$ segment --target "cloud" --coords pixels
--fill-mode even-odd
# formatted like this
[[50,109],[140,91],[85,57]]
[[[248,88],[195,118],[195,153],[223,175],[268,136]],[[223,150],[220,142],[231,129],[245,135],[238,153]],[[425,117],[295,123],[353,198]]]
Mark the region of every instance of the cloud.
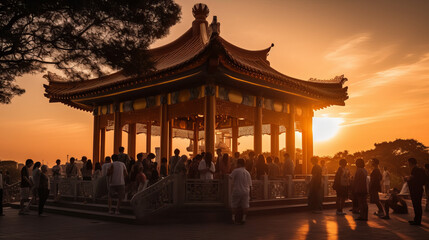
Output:
[[333,50],[325,55],[325,58],[331,61],[333,61],[339,64],[344,68],[348,69],[353,68],[359,65],[364,55],[356,51],[356,47],[361,44],[369,40],[371,36],[367,33],[363,33],[353,37],[345,42],[341,43],[337,46],[335,46]]
[[59,130],[64,131],[76,133],[79,132],[83,132],[85,131],[89,128],[83,124],[79,123],[67,122],[63,122],[59,120],[50,118],[40,118],[38,119],[32,119],[19,121],[15,121],[10,124],[15,124],[19,126],[33,126],[33,129],[39,131],[44,131],[55,132]]
[[348,38],[338,41],[325,56],[326,59],[335,63],[336,66],[346,70],[355,69],[360,68],[366,66],[370,63],[374,65],[379,63],[385,60],[391,55],[392,51],[396,46],[395,44],[385,45],[382,47],[377,46],[371,48],[370,45],[374,42],[371,33],[361,33]]

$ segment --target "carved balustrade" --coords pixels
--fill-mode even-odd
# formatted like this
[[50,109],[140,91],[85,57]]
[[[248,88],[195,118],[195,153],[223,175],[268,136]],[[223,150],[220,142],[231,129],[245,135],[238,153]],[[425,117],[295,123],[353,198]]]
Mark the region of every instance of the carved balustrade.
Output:
[[176,177],[178,176],[172,175],[164,178],[147,188],[143,191],[137,193],[132,197],[131,202],[135,215],[137,219],[143,219],[157,212],[173,207],[177,202],[177,191],[176,191],[179,180],[181,179]]

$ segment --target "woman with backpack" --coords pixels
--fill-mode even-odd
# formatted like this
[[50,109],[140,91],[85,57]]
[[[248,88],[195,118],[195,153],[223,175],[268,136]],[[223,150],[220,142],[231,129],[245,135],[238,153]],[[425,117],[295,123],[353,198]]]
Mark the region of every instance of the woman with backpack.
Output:
[[347,162],[344,158],[339,161],[339,167],[336,173],[333,186],[333,189],[336,190],[337,196],[336,203],[337,209],[336,214],[339,215],[347,215],[343,211],[346,199],[348,198],[348,189],[350,185],[350,172],[348,168],[345,166],[347,166]]

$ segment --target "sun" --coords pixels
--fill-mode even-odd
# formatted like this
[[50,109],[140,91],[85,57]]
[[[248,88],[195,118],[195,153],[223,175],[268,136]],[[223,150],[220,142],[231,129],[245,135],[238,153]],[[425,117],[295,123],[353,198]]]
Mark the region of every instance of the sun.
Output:
[[329,140],[336,136],[339,131],[341,127],[341,124],[345,121],[341,118],[323,117],[314,117],[313,120],[313,133],[314,141],[319,142],[321,142]]

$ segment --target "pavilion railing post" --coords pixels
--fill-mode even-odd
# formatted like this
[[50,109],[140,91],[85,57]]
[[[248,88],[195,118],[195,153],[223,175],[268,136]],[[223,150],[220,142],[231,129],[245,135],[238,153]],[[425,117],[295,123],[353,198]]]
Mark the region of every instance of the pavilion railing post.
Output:
[[293,192],[293,180],[292,175],[288,175],[286,176],[287,186],[287,198],[291,198],[292,197],[294,193]]
[[74,187],[74,201],[78,201],[77,200],[78,191],[77,184],[78,186],[77,179],[74,179],[72,180]]
[[178,175],[174,174],[173,177],[173,204],[174,206],[178,206],[179,204],[179,182]]
[[263,179],[264,189],[264,198],[265,200],[268,199],[269,195],[269,188],[268,175],[264,175]]
[[95,202],[96,198],[95,194],[96,196],[96,188],[97,184],[96,184],[97,182],[98,181],[93,179],[91,182],[92,192],[92,198],[94,204]]
[[305,183],[307,187],[306,194],[308,196],[310,184],[312,177],[312,175],[305,175]]
[[222,183],[223,189],[222,187],[223,197],[224,195],[223,200],[226,207],[230,207],[230,192],[231,182],[229,176],[230,175],[225,175],[224,179],[223,179]]

